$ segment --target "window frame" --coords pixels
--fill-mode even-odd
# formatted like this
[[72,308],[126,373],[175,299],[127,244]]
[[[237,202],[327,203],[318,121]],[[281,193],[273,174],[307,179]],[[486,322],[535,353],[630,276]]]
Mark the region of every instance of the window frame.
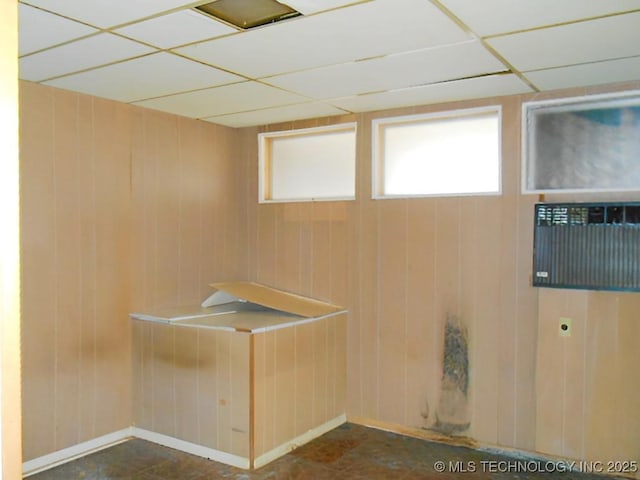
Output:
[[[357,122],[347,122],[336,124],[314,127],[287,130],[263,132],[258,134],[258,202],[262,204],[273,203],[321,202],[326,201],[351,201],[356,199],[357,135]],[[353,166],[354,172],[353,195],[349,195],[330,197],[310,197],[278,199],[268,198],[271,194],[272,183],[271,162],[272,164],[271,152],[271,139],[277,138],[314,136],[325,133],[329,134],[334,132],[337,133],[348,132],[352,132],[354,136],[354,149]]]
[[605,108],[610,109],[640,106],[640,90],[635,89],[626,91],[568,97],[562,97],[543,100],[534,100],[522,103],[521,108],[521,193],[525,195],[534,194],[573,194],[596,193],[631,193],[640,191],[640,188],[633,187],[615,186],[599,187],[601,186],[581,187],[562,186],[554,188],[536,185],[537,178],[536,171],[538,167],[537,160],[537,152],[535,146],[535,139],[534,116],[544,114],[574,113],[581,111],[587,112],[593,109]]
[[[503,192],[502,179],[502,136],[503,132],[502,121],[502,106],[498,104],[479,107],[458,109],[391,117],[383,117],[372,120],[372,129],[371,133],[372,143],[372,199],[379,200],[409,198],[452,197],[485,196],[501,196]],[[498,187],[497,191],[461,192],[433,193],[413,193],[391,194],[384,193],[384,185],[385,181],[383,139],[381,133],[386,125],[394,126],[399,124],[418,125],[422,123],[428,123],[432,120],[442,120],[477,116],[484,113],[495,113],[498,121],[498,157],[497,161]]]

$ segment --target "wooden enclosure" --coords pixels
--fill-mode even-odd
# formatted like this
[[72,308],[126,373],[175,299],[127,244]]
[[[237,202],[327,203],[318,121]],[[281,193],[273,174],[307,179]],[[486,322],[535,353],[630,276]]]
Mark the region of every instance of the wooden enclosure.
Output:
[[[223,324],[212,328],[210,318],[204,317],[168,323],[145,320],[133,320],[133,387],[134,433],[145,438],[243,468],[259,467],[346,421],[346,313],[333,305],[334,312],[322,315],[328,304],[315,304],[296,298],[276,298],[273,291],[257,292],[262,301],[273,300],[273,305],[288,301],[287,306],[300,311],[315,311],[322,314],[316,318],[298,317],[292,323],[278,324],[276,314],[273,327],[235,330]],[[214,316],[233,326],[234,316],[243,316],[242,312]]]

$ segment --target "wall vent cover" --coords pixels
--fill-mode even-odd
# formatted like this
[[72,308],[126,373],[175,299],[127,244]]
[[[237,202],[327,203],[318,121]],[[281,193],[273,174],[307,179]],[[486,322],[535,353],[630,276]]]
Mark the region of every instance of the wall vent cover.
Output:
[[633,203],[540,203],[535,205],[533,272],[533,286],[542,287],[627,291],[640,291],[640,202]]

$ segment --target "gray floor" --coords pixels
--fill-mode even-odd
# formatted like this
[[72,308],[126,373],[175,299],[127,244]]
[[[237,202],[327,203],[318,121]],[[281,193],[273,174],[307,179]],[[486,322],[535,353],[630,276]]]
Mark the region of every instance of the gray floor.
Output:
[[412,438],[352,424],[345,424],[287,455],[258,470],[246,471],[157,445],[143,440],[134,439],[41,473],[27,477],[31,480],[115,479],[158,480],[255,479],[364,480],[389,479],[393,480],[462,479],[563,479],[592,480],[604,477],[564,471],[564,466],[555,462],[541,463],[523,461],[462,447],[456,447]]

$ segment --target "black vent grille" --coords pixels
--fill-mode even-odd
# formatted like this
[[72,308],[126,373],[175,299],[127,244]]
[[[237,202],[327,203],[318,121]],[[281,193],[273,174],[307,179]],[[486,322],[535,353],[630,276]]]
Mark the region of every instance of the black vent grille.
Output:
[[535,205],[533,285],[540,287],[570,288],[602,290],[640,291],[640,203],[575,203],[553,204],[543,203]]

